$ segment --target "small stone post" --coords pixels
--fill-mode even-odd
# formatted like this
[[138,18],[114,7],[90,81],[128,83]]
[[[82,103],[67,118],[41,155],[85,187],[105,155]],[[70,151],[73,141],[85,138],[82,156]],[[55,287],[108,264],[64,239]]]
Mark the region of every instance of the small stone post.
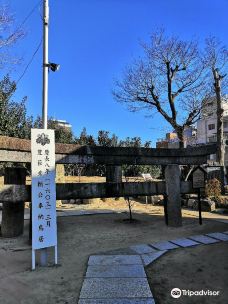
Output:
[[106,168],[106,182],[112,182],[121,183],[122,181],[122,167],[118,165],[114,166],[115,165],[107,165]]
[[182,225],[181,202],[180,187],[180,174],[181,176],[179,165],[167,165],[165,169],[166,192],[167,196],[167,216],[168,226],[177,227],[183,226]]
[[56,182],[59,183],[65,183],[65,169],[63,164],[56,164]]
[[[8,237],[8,238],[20,236],[23,232],[24,228],[24,202],[19,202],[15,203],[11,202],[3,202],[2,215],[2,220],[1,231],[2,237]],[[24,168],[5,168],[4,184],[8,184],[25,185],[26,181],[26,169]]]
[[119,165],[106,165],[106,182],[109,183],[121,183],[122,181],[122,167]]
[[[56,183],[65,183],[66,181],[65,172],[65,168],[63,164],[56,164]],[[56,203],[56,207],[60,207],[62,205],[62,201],[61,200],[57,200]]]

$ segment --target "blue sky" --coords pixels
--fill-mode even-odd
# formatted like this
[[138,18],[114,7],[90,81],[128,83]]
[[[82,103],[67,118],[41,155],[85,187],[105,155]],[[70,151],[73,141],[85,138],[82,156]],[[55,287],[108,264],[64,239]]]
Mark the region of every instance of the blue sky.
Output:
[[[74,132],[77,136],[85,125],[89,134],[95,134],[101,129],[110,131],[121,138],[139,136],[144,140],[152,140],[154,146],[157,138],[162,137],[170,128],[159,115],[152,118],[145,118],[143,113],[131,113],[122,105],[117,103],[113,98],[111,92],[115,78],[119,78],[125,66],[142,53],[139,42],[148,40],[150,33],[157,28],[163,26],[170,33],[176,34],[185,39],[195,37],[200,40],[211,34],[219,37],[224,43],[228,44],[227,30],[228,26],[228,0],[106,0],[50,0],[50,40],[49,57],[50,61],[60,63],[62,69],[57,73],[49,73],[49,105],[48,114],[59,119],[64,119],[72,124]],[[41,113],[42,93],[42,50],[40,49],[29,69],[18,85],[18,89],[13,99],[21,99],[24,95],[28,96],[27,106],[29,114],[37,115]],[[20,76],[42,37],[41,11],[37,9],[25,25],[27,35],[17,46],[14,52],[23,57],[23,62],[10,74],[15,80]],[[39,0],[7,0],[14,14],[19,25]]]

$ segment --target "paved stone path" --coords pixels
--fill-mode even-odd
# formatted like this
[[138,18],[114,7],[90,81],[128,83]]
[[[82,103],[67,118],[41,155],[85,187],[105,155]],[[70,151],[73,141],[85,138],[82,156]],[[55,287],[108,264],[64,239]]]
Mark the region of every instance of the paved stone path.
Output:
[[80,294],[79,300],[78,304],[155,304],[152,293],[149,286],[144,268],[170,250],[190,247],[215,243],[224,241],[228,241],[228,231],[221,233],[211,233],[204,235],[197,235],[185,238],[181,238],[169,241],[164,241],[148,244],[135,245],[126,249],[134,254],[120,254],[94,255],[89,257],[87,270]]

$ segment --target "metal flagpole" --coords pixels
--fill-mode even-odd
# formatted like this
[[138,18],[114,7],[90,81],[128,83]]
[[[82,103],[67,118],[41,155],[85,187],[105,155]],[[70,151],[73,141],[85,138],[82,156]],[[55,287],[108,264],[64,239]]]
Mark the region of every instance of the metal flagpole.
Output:
[[[48,74],[49,70],[48,51],[48,36],[49,16],[49,0],[44,0],[43,3],[43,89],[42,116],[43,128],[47,130],[47,119],[48,99]],[[47,248],[45,248],[41,250],[40,255],[40,262],[41,266],[43,266],[47,265]]]
[[43,128],[47,130],[47,116],[48,98],[48,73],[49,69],[48,52],[48,36],[49,16],[49,0],[44,0],[43,3],[43,101],[42,114]]
[[32,270],[35,270],[35,251],[36,250],[32,249]]

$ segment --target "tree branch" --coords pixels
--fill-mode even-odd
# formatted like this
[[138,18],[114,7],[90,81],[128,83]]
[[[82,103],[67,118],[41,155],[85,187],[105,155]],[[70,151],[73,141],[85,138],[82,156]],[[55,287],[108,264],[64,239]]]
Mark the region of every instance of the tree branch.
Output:
[[[168,61],[166,62],[167,74],[167,78],[168,94],[168,99],[170,107],[172,114],[172,118],[175,122],[176,120],[176,111],[174,103],[174,101],[172,93],[172,75],[170,74],[174,74],[171,71],[170,62]],[[175,71],[175,70],[176,69],[172,70]]]

